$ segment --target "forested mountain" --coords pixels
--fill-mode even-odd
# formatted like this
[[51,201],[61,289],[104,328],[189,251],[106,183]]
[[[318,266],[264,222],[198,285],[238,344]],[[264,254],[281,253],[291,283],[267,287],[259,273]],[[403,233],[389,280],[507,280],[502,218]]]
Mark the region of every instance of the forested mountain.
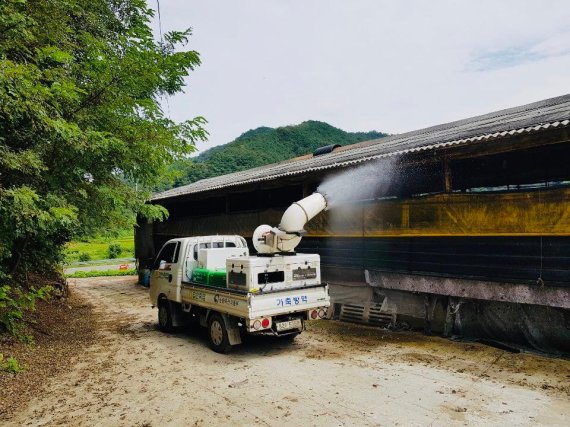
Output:
[[177,161],[171,167],[172,176],[171,181],[160,186],[157,190],[164,190],[168,188],[182,186],[202,179],[221,175],[278,162],[314,152],[317,148],[331,144],[347,145],[362,141],[384,137],[388,134],[375,131],[365,132],[346,132],[323,122],[315,121],[307,121],[300,124],[276,128],[262,127],[247,131],[230,143],[212,148],[191,159]]

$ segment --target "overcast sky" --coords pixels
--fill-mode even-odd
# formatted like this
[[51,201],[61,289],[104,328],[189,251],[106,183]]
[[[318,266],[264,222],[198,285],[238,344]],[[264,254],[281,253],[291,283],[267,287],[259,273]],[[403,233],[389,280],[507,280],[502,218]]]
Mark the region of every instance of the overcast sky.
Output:
[[[400,133],[555,96],[570,93],[570,5],[568,0],[537,1],[380,0],[160,0],[163,31],[193,27],[189,47],[201,53],[202,65],[188,78],[186,92],[168,100],[170,115],[175,121],[202,115],[208,120],[209,142],[197,144],[200,151],[232,140],[247,130],[262,126],[278,127],[310,120],[321,120],[347,131],[378,131]],[[149,6],[156,8],[157,0],[148,0]]]

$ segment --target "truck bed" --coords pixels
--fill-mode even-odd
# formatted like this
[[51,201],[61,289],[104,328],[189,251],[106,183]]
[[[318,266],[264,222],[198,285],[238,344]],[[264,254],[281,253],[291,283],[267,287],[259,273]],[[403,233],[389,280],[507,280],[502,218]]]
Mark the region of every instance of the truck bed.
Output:
[[323,284],[304,287],[255,293],[238,290],[209,286],[190,282],[182,282],[181,291],[181,299],[183,303],[211,309],[245,319],[252,319],[267,316],[273,316],[298,312],[329,305],[328,285]]

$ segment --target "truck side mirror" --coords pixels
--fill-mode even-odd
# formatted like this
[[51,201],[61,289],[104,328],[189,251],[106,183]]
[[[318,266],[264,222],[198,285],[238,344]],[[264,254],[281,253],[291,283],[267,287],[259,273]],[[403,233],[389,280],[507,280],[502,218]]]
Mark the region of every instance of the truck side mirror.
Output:
[[165,260],[161,260],[159,264],[159,268],[157,269],[162,270],[164,269],[166,265],[166,261]]

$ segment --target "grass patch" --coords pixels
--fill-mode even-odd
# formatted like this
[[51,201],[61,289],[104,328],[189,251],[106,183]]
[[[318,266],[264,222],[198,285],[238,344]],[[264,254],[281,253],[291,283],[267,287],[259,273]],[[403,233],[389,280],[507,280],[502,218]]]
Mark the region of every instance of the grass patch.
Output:
[[103,260],[109,258],[109,246],[113,244],[115,248],[120,247],[121,251],[117,254],[117,249],[114,250],[117,258],[126,258],[134,256],[134,234],[132,230],[121,230],[116,237],[101,236],[92,238],[84,241],[73,241],[66,245],[65,258],[67,264],[73,263],[83,260]]
[[22,372],[26,369],[13,357],[8,357],[5,361],[2,353],[0,353],[0,371],[17,374]]
[[137,273],[136,269],[131,269],[127,270],[104,270],[82,271],[77,271],[72,274],[65,276],[68,278],[84,278],[93,277],[116,276],[123,276],[136,275]]
[[118,264],[125,264],[130,263],[135,261],[134,258],[128,258],[110,259],[93,261],[87,262],[73,262],[65,265],[65,269],[70,268],[84,267],[89,266],[89,267],[100,266],[104,266],[106,265],[111,266],[115,266]]

